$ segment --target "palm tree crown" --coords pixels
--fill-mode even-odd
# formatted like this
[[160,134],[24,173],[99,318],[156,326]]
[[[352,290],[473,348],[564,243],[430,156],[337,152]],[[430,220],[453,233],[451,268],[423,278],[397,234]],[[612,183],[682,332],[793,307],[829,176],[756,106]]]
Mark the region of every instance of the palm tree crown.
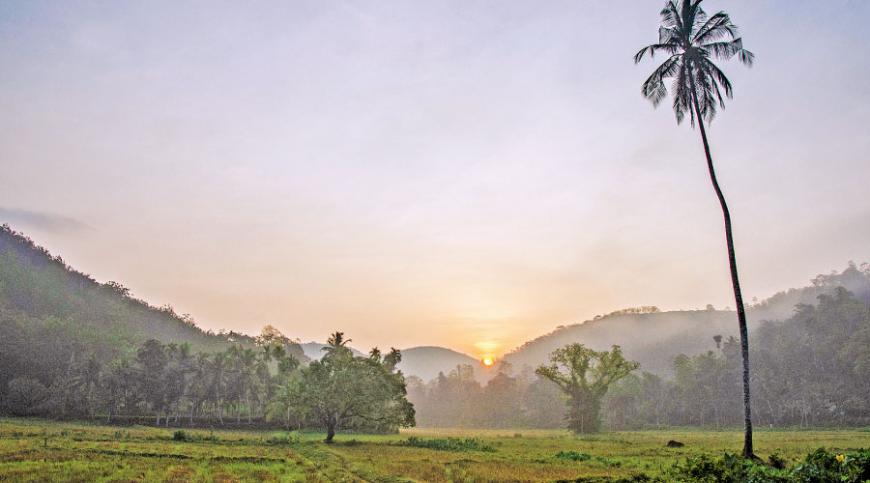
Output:
[[744,48],[736,27],[724,11],[708,16],[700,5],[703,0],[669,0],[661,12],[662,24],[659,29],[659,41],[640,50],[634,57],[635,63],[639,63],[648,53],[651,59],[657,53],[663,53],[669,56],[642,85],[642,93],[656,106],[668,95],[665,80],[672,79],[673,108],[679,124],[688,113],[694,127],[696,114],[708,122],[715,116],[718,107],[724,108],[724,97],[732,98],[732,85],[723,72],[714,64],[713,59],[728,60],[736,56],[747,66],[751,66],[755,55]]

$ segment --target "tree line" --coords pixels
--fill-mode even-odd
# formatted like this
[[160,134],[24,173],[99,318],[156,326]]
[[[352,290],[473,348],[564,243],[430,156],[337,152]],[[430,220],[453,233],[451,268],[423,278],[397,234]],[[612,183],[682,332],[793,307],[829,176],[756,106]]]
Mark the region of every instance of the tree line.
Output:
[[[829,294],[820,295],[816,305],[800,304],[788,320],[765,322],[752,333],[754,363],[751,377],[754,421],[764,427],[867,426],[870,422],[870,328],[870,310],[866,301],[857,298],[842,287]],[[742,387],[740,342],[735,336],[717,336],[710,339],[710,351],[693,355],[679,354],[674,357],[670,374],[655,374],[638,369],[622,376],[607,386],[606,394],[600,399],[600,421],[603,428],[614,430],[659,428],[679,426],[734,428],[743,424],[743,404],[739,397]],[[496,376],[483,385],[475,379],[471,366],[461,366],[428,382],[412,377],[408,379],[409,399],[416,405],[418,425],[439,427],[544,428],[572,427],[583,419],[570,416],[584,412],[571,405],[574,400],[539,371],[502,364]],[[557,350],[556,359],[569,360],[572,356],[564,351],[587,352],[588,348]],[[595,403],[594,399],[582,406],[588,415],[594,415]],[[594,416],[584,416],[586,427],[596,428]],[[587,378],[591,389],[595,378]],[[579,360],[583,367],[588,361]]]
[[[575,430],[662,428],[671,426],[734,427],[741,423],[742,405],[733,395],[741,390],[739,342],[732,336],[713,336],[709,352],[674,357],[671,374],[659,375],[639,370],[616,349],[596,352],[575,343],[555,352],[550,365],[516,370],[503,362],[496,376],[485,384],[478,382],[470,365],[458,367],[427,382],[396,370],[402,354],[396,350],[383,354],[375,348],[366,357],[354,357],[342,333],[332,334],[323,359],[304,364],[289,350],[295,343],[268,326],[250,348],[237,344],[217,352],[192,352],[190,345],[149,340],[106,361],[82,338],[72,338],[67,326],[55,319],[25,332],[0,317],[0,371],[6,382],[0,390],[0,409],[4,414],[64,418],[98,418],[110,422],[148,422],[163,425],[216,425],[245,424],[324,429],[331,435],[342,428],[388,432],[417,421],[422,426],[515,428],[520,427],[551,428],[568,427]],[[841,287],[819,297],[817,305],[799,305],[789,320],[762,324],[753,334],[755,363],[752,376],[755,418],[763,426],[860,426],[870,423],[870,307]]]
[[[99,284],[5,225],[0,228],[0,413],[65,418],[99,418],[113,422],[142,421],[164,424],[265,424],[340,430],[344,427],[388,430],[416,419],[423,426],[510,427],[556,428],[571,425],[569,401],[587,397],[535,373],[535,367],[501,367],[495,378],[481,386],[469,365],[446,371],[431,381],[400,377],[395,365],[402,354],[372,352],[363,359],[347,358],[346,338],[330,339],[345,348],[310,365],[299,345],[268,326],[258,338],[231,333],[211,334],[198,329],[189,316],[179,316],[170,307],[156,308],[132,297],[127,289],[116,283]],[[757,308],[773,315],[782,311],[776,307],[799,303],[793,316],[782,322],[768,322],[753,330],[753,412],[761,426],[870,425],[870,327],[870,266],[851,264],[844,272],[816,277],[811,288],[780,293]],[[594,428],[599,421],[603,428],[622,429],[673,426],[733,427],[740,424],[739,352],[737,340],[727,333],[710,340],[710,351],[675,356],[669,371],[644,372],[644,366],[610,383],[604,396],[599,397],[599,417],[586,420],[574,409],[582,428]],[[390,397],[377,404],[386,416],[374,415],[373,399],[330,399],[332,394],[369,394],[366,380]],[[330,387],[318,393],[300,393],[301,383],[310,388]],[[601,354],[586,352],[593,367]],[[630,311],[655,313],[651,306]],[[571,369],[555,360],[560,372]],[[588,373],[588,383],[594,383],[594,371]],[[341,374],[345,383],[334,383]],[[675,355],[679,347],[667,347]],[[806,304],[820,294],[814,305]]]
[[258,337],[255,349],[234,345],[219,353],[191,352],[189,344],[166,344],[154,339],[145,342],[133,352],[106,363],[85,351],[71,353],[62,374],[50,381],[22,374],[10,379],[0,401],[2,412],[17,416],[100,419],[110,423],[142,421],[147,418],[155,425],[178,426],[245,424],[326,429],[329,443],[339,429],[353,429],[371,432],[387,432],[415,424],[413,406],[407,401],[404,377],[395,367],[401,360],[401,353],[394,349],[385,355],[375,348],[365,357],[353,355],[343,334],[338,332],[330,336],[323,358],[304,365],[285,349],[293,343],[271,328]]

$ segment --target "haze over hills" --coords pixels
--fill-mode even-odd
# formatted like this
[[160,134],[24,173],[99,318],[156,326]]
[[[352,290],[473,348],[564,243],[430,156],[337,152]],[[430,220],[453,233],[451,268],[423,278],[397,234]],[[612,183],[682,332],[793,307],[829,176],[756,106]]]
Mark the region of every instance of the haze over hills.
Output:
[[424,381],[428,381],[437,377],[439,372],[448,373],[459,365],[470,365],[474,368],[475,376],[479,379],[484,379],[486,374],[485,369],[479,361],[465,354],[447,348],[432,346],[422,346],[402,350],[402,360],[398,367],[406,374],[419,377]]
[[[654,307],[641,307],[617,311],[585,322],[562,327],[526,343],[502,357],[502,361],[509,363],[514,373],[532,370],[547,361],[551,352],[570,343],[581,343],[598,350],[607,350],[613,345],[620,345],[628,358],[640,362],[642,370],[662,375],[671,372],[673,359],[679,354],[699,354],[716,348],[715,336],[722,336],[724,341],[731,336],[737,337],[736,312],[729,310],[693,310],[660,312]],[[842,286],[854,293],[856,297],[870,304],[870,280],[853,265],[849,265],[843,272],[815,277],[809,286],[784,291],[748,308],[750,331],[756,329],[765,321],[783,320],[791,316],[799,304],[815,305],[819,295],[833,293],[836,286]],[[403,359],[400,367],[406,375],[419,377],[424,381],[431,381],[441,372],[447,374],[459,365],[468,365],[473,367],[475,378],[482,382],[487,381],[496,371],[488,371],[477,359],[444,347],[425,346],[402,350]],[[321,343],[302,344],[307,356],[320,358]]]
[[[619,311],[581,323],[562,327],[526,343],[504,356],[504,360],[510,363],[516,371],[536,367],[546,362],[551,352],[570,343],[582,343],[596,350],[608,349],[613,345],[621,345],[627,358],[640,362],[642,370],[663,375],[670,371],[674,357],[679,354],[698,354],[717,348],[713,336],[737,337],[736,312],[728,310],[701,310],[660,312],[652,306]],[[870,304],[870,279],[851,263],[843,272],[816,276],[808,287],[786,290],[747,308],[750,333],[764,322],[783,320],[791,316],[798,304],[815,305],[819,295],[833,293],[838,286],[844,287],[866,303]]]
[[[132,297],[123,285],[111,282],[101,284],[90,277],[67,266],[59,256],[53,256],[26,237],[5,226],[0,231],[0,311],[4,323],[22,325],[21,330],[50,329],[71,340],[80,340],[107,354],[135,345],[149,338],[155,338],[166,343],[188,343],[196,351],[222,350],[233,344],[254,345],[254,337],[232,332],[211,333],[197,328],[190,316],[176,314],[171,307],[155,307]],[[622,346],[628,358],[641,362],[643,370],[661,374],[669,371],[674,357],[679,353],[696,354],[715,348],[714,336],[736,336],[736,316],[732,311],[704,310],[660,312],[650,307],[620,311],[582,323],[563,327],[528,342],[502,357],[517,372],[545,363],[551,351],[570,343],[579,342],[596,349],[605,349],[615,344]],[[841,273],[816,277],[810,286],[782,292],[749,308],[750,327],[757,328],[764,320],[782,320],[791,315],[796,304],[814,304],[819,294],[830,293],[838,286],[843,286],[870,304],[870,281],[853,264]],[[489,379],[489,372],[474,358],[448,348],[425,346],[405,349],[400,367],[405,374],[429,381],[441,372],[448,373],[459,365],[472,365],[476,378],[482,381]],[[291,344],[291,351],[303,361],[322,357],[323,343],[311,342],[299,345]],[[355,355],[363,355],[362,351],[354,349]]]

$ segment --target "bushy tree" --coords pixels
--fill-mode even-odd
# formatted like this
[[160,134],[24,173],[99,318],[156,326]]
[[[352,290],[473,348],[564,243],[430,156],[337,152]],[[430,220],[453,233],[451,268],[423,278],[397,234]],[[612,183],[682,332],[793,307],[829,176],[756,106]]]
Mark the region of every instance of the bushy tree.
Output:
[[325,356],[319,361],[314,361],[301,370],[301,376],[294,387],[292,402],[327,431],[326,442],[331,443],[338,430],[355,425],[378,429],[411,426],[415,424],[413,406],[407,401],[404,377],[395,367],[401,359],[400,352],[394,349],[384,357],[376,348],[368,357],[355,357],[346,345],[349,340],[345,339],[343,333],[337,331],[329,338]]
[[567,397],[569,409],[567,416],[569,429],[579,433],[590,433],[599,431],[601,421],[600,417],[601,401],[613,383],[626,376],[639,367],[638,363],[625,359],[619,346],[613,346],[610,351],[595,351],[580,344],[571,344],[553,352],[550,358],[552,364],[537,368],[537,374],[555,383]]

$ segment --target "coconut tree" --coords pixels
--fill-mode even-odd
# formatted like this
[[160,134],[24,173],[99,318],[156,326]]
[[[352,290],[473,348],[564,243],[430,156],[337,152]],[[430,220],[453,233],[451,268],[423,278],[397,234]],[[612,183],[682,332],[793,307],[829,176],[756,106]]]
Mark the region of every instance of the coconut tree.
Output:
[[732,231],[731,215],[716,176],[705,126],[711,122],[719,108],[725,108],[725,98],[732,98],[732,84],[713,60],[729,60],[736,57],[745,65],[751,66],[755,56],[745,48],[736,28],[727,13],[721,12],[708,16],[701,7],[702,0],[669,0],[661,12],[661,23],[658,42],[641,49],[633,58],[637,64],[647,55],[651,58],[660,53],[666,57],[643,84],[641,93],[656,106],[667,96],[668,90],[665,82],[670,80],[674,111],[679,124],[688,116],[693,127],[697,125],[700,131],[711,181],[723,213],[730,271],[737,312],[743,364],[743,385],[745,434],[743,454],[747,457],[753,456],[749,377],[748,338],[746,318],[739,280]]

